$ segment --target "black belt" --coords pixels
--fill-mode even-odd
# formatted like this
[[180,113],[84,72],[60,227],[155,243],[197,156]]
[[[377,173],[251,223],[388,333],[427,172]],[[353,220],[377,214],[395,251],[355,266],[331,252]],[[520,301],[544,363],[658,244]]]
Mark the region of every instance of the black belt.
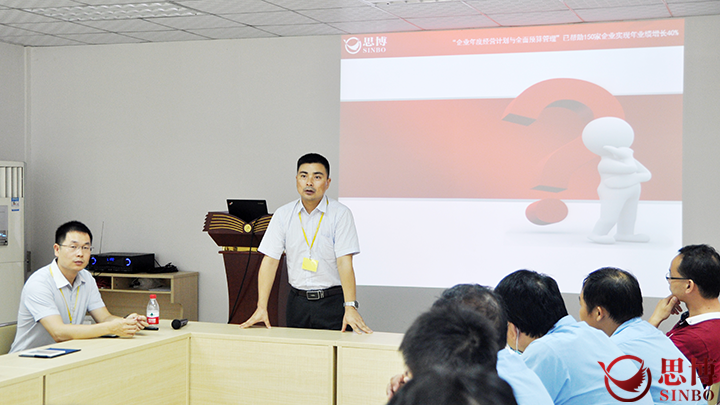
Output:
[[317,300],[328,297],[341,294],[343,293],[342,286],[336,286],[326,289],[322,290],[302,290],[291,287],[291,289],[294,293],[298,295],[306,298],[309,300]]

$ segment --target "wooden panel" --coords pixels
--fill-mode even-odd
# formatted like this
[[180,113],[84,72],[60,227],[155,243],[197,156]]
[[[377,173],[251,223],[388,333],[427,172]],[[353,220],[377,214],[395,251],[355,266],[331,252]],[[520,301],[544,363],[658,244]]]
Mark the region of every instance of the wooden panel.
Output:
[[[171,282],[172,298],[172,303],[180,305],[183,311],[182,316],[174,317],[172,318],[186,318],[192,321],[198,321],[198,308],[197,304],[198,300],[198,277],[197,273],[192,273],[192,276],[180,277],[173,278]],[[194,302],[194,305],[189,304]]]
[[118,355],[59,371],[51,371],[47,374],[45,388],[47,404],[56,405],[74,404],[99,405],[151,403],[155,405],[166,405],[188,404],[188,359],[189,341],[184,339],[167,343],[142,346],[135,350],[125,352]]
[[[39,375],[26,379],[16,379],[11,382],[0,382],[0,396],[2,404],[25,405],[43,405],[43,376]],[[5,373],[0,373],[0,376],[9,375],[11,370],[5,370]]]
[[396,350],[376,349],[353,347],[338,347],[337,405],[359,405],[384,404],[388,401],[385,394],[387,385],[391,377],[404,372],[404,364],[400,352]]
[[190,389],[190,400],[192,404],[291,404],[332,405],[334,392],[334,349],[332,345],[325,344],[277,343],[217,337],[206,337],[193,336],[191,340]]

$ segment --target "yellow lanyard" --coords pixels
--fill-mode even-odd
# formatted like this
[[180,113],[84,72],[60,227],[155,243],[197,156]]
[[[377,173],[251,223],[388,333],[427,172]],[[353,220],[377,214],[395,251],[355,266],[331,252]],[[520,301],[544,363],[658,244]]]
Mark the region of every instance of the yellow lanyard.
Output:
[[324,213],[322,213],[314,236],[312,240],[312,243],[308,242],[307,236],[304,227],[302,223],[302,218],[301,214],[302,210],[301,209],[298,213],[301,225],[301,228],[303,232],[306,243],[308,246],[310,251],[310,255],[312,255],[312,248],[314,245],[315,240],[317,235],[318,234],[321,223],[324,216]]
[[[76,299],[74,303],[73,308],[71,313],[69,306],[63,292],[61,288],[59,288],[61,294],[66,305],[66,307],[69,317],[71,325],[73,321],[72,313],[76,310],[75,309],[79,296],[79,286],[76,291],[77,291],[76,295]],[[52,269],[50,266],[50,273],[53,278],[54,278],[53,271],[52,273]]]

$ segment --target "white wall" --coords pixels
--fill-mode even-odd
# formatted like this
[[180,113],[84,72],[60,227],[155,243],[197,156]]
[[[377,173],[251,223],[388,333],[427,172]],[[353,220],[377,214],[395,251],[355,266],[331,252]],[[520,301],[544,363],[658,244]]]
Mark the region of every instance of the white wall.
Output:
[[[171,261],[182,270],[200,271],[200,320],[226,323],[227,297],[223,264],[214,242],[201,230],[206,211],[223,210],[225,198],[267,198],[271,210],[296,197],[293,178],[297,156],[310,151],[322,152],[336,165],[338,159],[340,38],[335,36],[178,43],[39,48],[29,50],[30,94],[29,169],[31,222],[27,226],[32,236],[33,268],[49,263],[54,229],[65,220],[76,219],[86,222],[96,234],[94,245],[100,247],[100,231],[104,222],[103,251],[155,252],[161,265]],[[686,19],[686,58],[684,158],[684,242],[720,245],[720,215],[716,214],[720,185],[713,176],[720,168],[718,130],[720,126],[720,82],[716,75],[720,68],[720,16]],[[376,330],[403,332],[416,315],[428,307],[441,290],[362,287],[357,290],[365,320]],[[342,177],[333,166],[330,196],[335,197]],[[577,315],[577,296],[567,296],[570,313]],[[647,300],[646,312],[651,312],[656,300]],[[658,268],[659,278],[667,270]]]
[[0,161],[26,161],[26,156],[25,141],[26,143],[25,130],[26,119],[25,108],[25,52],[24,47],[0,43]]

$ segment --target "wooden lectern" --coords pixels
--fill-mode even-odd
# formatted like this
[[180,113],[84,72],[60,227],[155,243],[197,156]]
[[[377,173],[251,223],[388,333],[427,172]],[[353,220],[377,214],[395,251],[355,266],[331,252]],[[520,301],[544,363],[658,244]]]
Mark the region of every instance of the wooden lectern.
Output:
[[[206,216],[203,231],[207,232],[210,236],[221,249],[218,253],[223,254],[228,288],[229,308],[228,323],[240,324],[247,320],[254,312],[257,306],[258,292],[258,272],[263,256],[257,249],[273,215],[267,215],[250,222],[245,222],[241,219],[226,212],[209,212]],[[268,304],[269,318],[272,326],[286,326],[285,312],[289,285],[287,279],[285,256],[283,255],[280,261]]]

